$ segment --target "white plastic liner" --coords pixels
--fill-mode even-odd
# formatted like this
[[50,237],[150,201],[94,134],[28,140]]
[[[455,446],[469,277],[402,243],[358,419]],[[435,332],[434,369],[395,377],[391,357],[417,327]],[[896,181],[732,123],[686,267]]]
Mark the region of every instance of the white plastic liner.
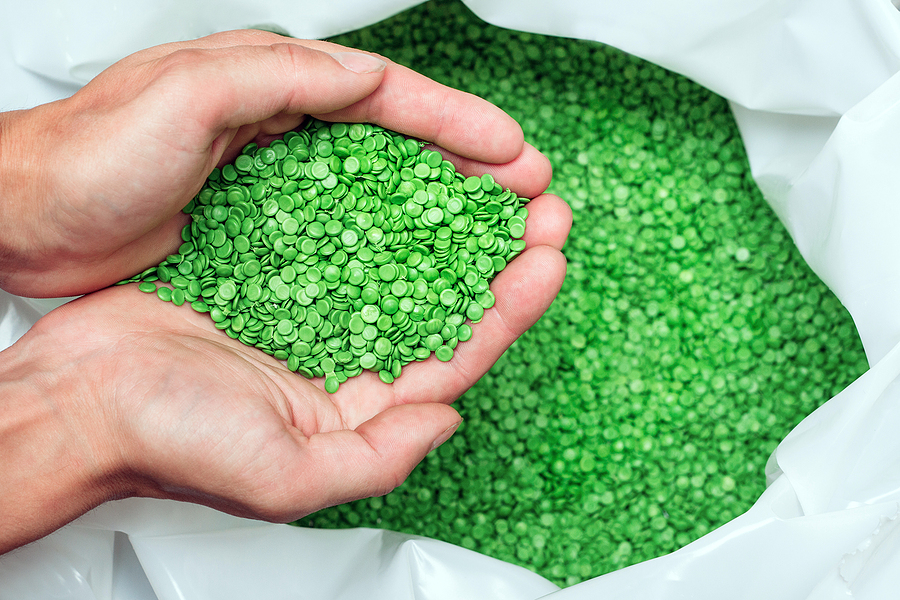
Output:
[[527,570],[439,541],[373,529],[326,531],[274,525],[233,517],[195,505],[160,500],[134,499],[105,505],[37,543],[10,553],[0,563],[0,598],[20,600],[34,598],[161,600],[221,600],[322,598],[384,600],[438,598],[529,598],[555,591],[557,587]]
[[[746,144],[754,177],[810,265],[848,308],[860,332],[872,369],[805,420],[779,446],[768,464],[769,487],[750,511],[679,551],[563,590],[524,570],[443,543],[388,532],[304,530],[237,519],[200,507],[160,501],[132,500],[106,504],[45,539],[0,558],[0,600],[40,598],[186,600],[245,598],[467,598],[583,600],[589,598],[871,600],[895,597],[900,586],[900,326],[900,234],[900,78],[900,13],[889,0],[632,0],[466,0],[471,9],[490,23],[521,30],[602,41],[686,75],[729,99]],[[0,30],[0,108],[27,107],[66,96],[115,60],[146,46],[238,27],[265,25],[302,37],[325,36],[364,26],[418,3],[413,1],[338,0],[327,3],[272,1],[144,0],[123,4],[100,0],[73,2],[9,3]],[[48,306],[0,293],[0,348],[11,344]]]

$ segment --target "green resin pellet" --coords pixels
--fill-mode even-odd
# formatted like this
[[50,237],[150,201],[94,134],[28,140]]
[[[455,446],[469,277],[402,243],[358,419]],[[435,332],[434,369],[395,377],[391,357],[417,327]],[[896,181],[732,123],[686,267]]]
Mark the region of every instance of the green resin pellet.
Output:
[[[338,126],[311,119],[305,126],[264,148],[250,143],[229,167],[234,177],[211,177],[186,209],[193,222],[182,231],[183,246],[154,269],[133,278],[149,291],[149,278],[172,283],[177,292],[164,287],[156,291],[160,298],[208,312],[215,324],[230,336],[285,361],[293,372],[326,379],[326,389],[336,391],[341,381],[365,370],[377,371],[382,382],[391,383],[410,362],[422,360],[438,349],[443,360],[449,360],[459,339],[455,334],[467,316],[477,322],[493,301],[487,283],[513,256],[509,230],[519,222],[527,201],[502,188],[489,176],[463,178],[437,152],[422,150],[422,143],[372,125]],[[480,271],[470,285],[460,280],[472,263]],[[358,367],[343,369],[356,355]],[[424,325],[428,331],[422,336],[415,332]],[[452,330],[444,326],[448,320],[455,320]]]
[[153,283],[144,281],[139,284],[138,287],[139,290],[146,293],[153,293],[157,291],[157,286]]
[[454,350],[444,344],[435,350],[435,355],[439,360],[443,362],[447,362],[451,360],[454,355]]
[[483,318],[484,314],[484,307],[479,304],[473,303],[469,304],[466,310],[466,316],[474,323],[478,323]]
[[[456,435],[425,459],[392,493],[320,511],[300,521],[315,528],[375,527],[433,537],[523,566],[563,587],[673,551],[747,510],[765,489],[765,463],[777,443],[806,415],[865,371],[865,355],[849,315],[806,265],[752,181],[739,134],[726,102],[686,79],[604,45],[501,29],[483,23],[460,1],[432,0],[370,27],[332,39],[336,42],[385,55],[442,83],[484,97],[502,108],[521,124],[527,140],[548,156],[555,172],[549,191],[568,201],[574,213],[573,230],[563,250],[568,262],[564,288],[545,314],[456,405],[465,420]],[[515,201],[449,198],[441,224],[457,236],[472,220],[505,219],[506,232],[490,231],[513,254],[523,251],[527,212]],[[500,263],[471,255],[452,288],[482,286]],[[413,331],[404,331],[400,343],[424,360],[432,355]],[[401,298],[400,312],[413,317],[412,306],[434,290],[429,284]],[[422,205],[411,198],[394,205],[422,224],[428,198]],[[404,266],[416,269],[422,284],[428,264],[418,268],[412,251]],[[454,324],[460,342],[471,332],[468,321]],[[435,160],[424,153],[406,165],[415,178],[415,164]],[[397,147],[389,160],[406,160]],[[489,203],[499,204],[500,213],[488,213]],[[414,324],[432,319],[422,312]]]
[[489,309],[493,307],[495,303],[495,297],[493,293],[489,290],[478,296],[476,300],[481,307],[485,309]]

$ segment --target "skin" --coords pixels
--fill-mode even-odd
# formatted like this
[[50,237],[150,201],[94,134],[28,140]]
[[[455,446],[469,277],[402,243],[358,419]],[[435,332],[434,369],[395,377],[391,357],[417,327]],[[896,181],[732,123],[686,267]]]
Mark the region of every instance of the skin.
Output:
[[[240,516],[287,522],[329,505],[392,491],[427,453],[453,435],[461,420],[450,404],[484,374],[513,341],[540,317],[558,292],[566,269],[561,250],[571,225],[571,211],[557,196],[541,194],[551,179],[548,161],[523,141],[520,127],[500,110],[475,97],[448,89],[397,65],[339,53],[337,59],[361,72],[348,70],[330,54],[347,50],[320,42],[297,42],[258,32],[229,32],[193,42],[152,48],[118,62],[72,98],[28,111],[0,115],[0,179],[4,192],[0,220],[0,284],[10,292],[38,296],[93,292],[46,315],[0,358],[0,553],[39,538],[105,501],[134,495],[196,502]],[[491,283],[497,302],[447,364],[433,358],[404,367],[404,375],[389,386],[368,372],[343,384],[335,395],[287,370],[279,361],[227,337],[205,316],[139,292],[134,285],[99,289],[158,262],[179,245],[183,205],[198,191],[210,169],[231,159],[251,139],[262,143],[300,123],[305,113],[332,120],[373,122],[431,141],[465,173],[491,172],[500,183],[534,199],[529,205],[525,251]]]
[[178,232],[188,220],[180,211],[199,190],[213,167],[231,161],[248,141],[264,142],[299,125],[308,113],[331,121],[370,122],[428,141],[458,159],[464,173],[491,172],[499,182],[530,198],[544,191],[551,175],[548,160],[524,142],[520,126],[500,109],[475,96],[447,88],[387,60],[359,66],[361,54],[344,61],[372,71],[355,74],[327,53],[347,53],[348,49],[323,42],[298,42],[265,32],[244,31],[219,34],[191,42],[163,45],[136,53],[108,68],[72,97],[28,110],[0,114],[0,187],[4,192],[0,208],[0,287],[17,295],[40,297],[77,295],[103,288],[161,261],[178,247]]

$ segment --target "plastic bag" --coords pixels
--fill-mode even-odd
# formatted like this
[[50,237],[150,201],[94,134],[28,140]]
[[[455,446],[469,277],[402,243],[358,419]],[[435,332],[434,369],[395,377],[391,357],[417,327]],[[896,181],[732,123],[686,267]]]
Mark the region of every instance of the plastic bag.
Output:
[[169,501],[136,499],[107,504],[33,545],[12,552],[0,562],[0,599],[46,598],[156,600],[213,600],[313,598],[392,600],[398,598],[474,598],[482,594],[498,598],[535,598],[558,588],[526,570],[442,542],[379,530],[364,529],[335,531],[301,529],[236,518],[199,506]]
[[[275,598],[304,596],[336,598],[407,597],[426,598],[486,597],[508,600],[548,596],[560,600],[595,598],[885,598],[900,589],[900,451],[897,432],[900,421],[900,285],[894,264],[900,238],[900,208],[894,198],[900,119],[900,14],[890,0],[793,0],[642,2],[467,0],[474,12],[493,24],[527,31],[600,40],[686,75],[729,99],[745,140],[754,176],[806,259],[849,310],[858,326],[872,369],[803,422],[777,448],[768,465],[769,487],[749,512],[677,552],[560,591],[530,572],[436,542],[372,531],[313,532],[239,520],[198,507],[140,500],[107,504],[44,540],[0,558],[0,598]],[[266,24],[302,37],[328,35],[373,22],[416,2],[348,2],[323,7],[253,3],[223,5],[197,1],[109,8],[106,3],[16,7],[6,22],[8,51],[0,66],[3,79],[18,85],[4,88],[3,107],[27,106],[60,97],[115,60],[141,47],[233,27]],[[5,296],[0,297],[0,332],[14,340],[37,314],[32,304]],[[190,585],[198,580],[229,582],[210,595]],[[349,554],[357,568],[349,578],[343,561]],[[20,23],[33,23],[42,36]]]
[[114,62],[141,49],[168,42],[189,40],[221,31],[242,28],[260,28],[304,38],[326,37],[371,24],[417,4],[423,0],[380,0],[376,2],[353,0],[337,0],[325,3],[273,0],[266,2],[247,2],[236,0],[137,0],[124,4],[101,0],[70,2],[63,0],[48,0],[37,5],[25,3],[7,3],[0,29],[5,47],[0,59],[0,81],[4,82],[0,96],[0,110],[26,108],[68,96]]

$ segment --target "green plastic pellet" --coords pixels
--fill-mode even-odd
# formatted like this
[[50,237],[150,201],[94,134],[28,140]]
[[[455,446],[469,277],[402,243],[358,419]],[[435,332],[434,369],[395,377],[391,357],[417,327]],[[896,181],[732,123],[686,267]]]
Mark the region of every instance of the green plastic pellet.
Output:
[[[550,191],[566,199],[575,214],[573,230],[564,249],[569,266],[564,288],[545,314],[458,403],[464,426],[390,494],[320,511],[302,520],[312,527],[379,526],[437,538],[530,568],[564,587],[678,549],[750,507],[765,487],[764,464],[775,445],[797,422],[865,370],[865,357],[849,316],[805,264],[753,184],[728,104],[688,80],[603,45],[500,29],[481,22],[459,2],[435,0],[333,41],[387,55],[449,85],[486,97],[520,121],[527,140],[547,155],[555,169]],[[272,321],[276,300],[269,280],[291,261],[298,277],[289,284],[291,309],[317,312],[318,300],[332,297],[335,316],[310,327],[314,343],[293,341],[287,360],[303,377],[315,374],[300,362],[319,364],[326,353],[350,377],[366,369],[392,376],[400,362],[428,359],[427,337],[437,334],[448,348],[472,335],[465,309],[478,303],[498,269],[523,250],[528,204],[478,178],[468,185],[436,154],[366,125],[330,124],[320,135],[307,128],[284,136],[290,153],[268,166],[261,161],[232,181],[216,173],[190,206],[197,257],[164,263],[169,277],[203,280],[200,298],[223,311],[254,312]],[[212,205],[230,206],[231,187],[249,189],[239,238],[228,238],[238,256],[230,274],[204,247],[228,248],[206,230]],[[443,271],[434,262],[445,257],[457,276],[458,307],[441,304]],[[233,278],[240,291],[226,307],[214,303],[220,277]],[[360,298],[363,290],[380,312],[364,340]],[[447,311],[437,332],[420,335],[416,327],[435,318],[434,307]],[[342,334],[339,352],[318,337],[327,323]],[[372,352],[377,338],[389,339],[396,354],[384,361]],[[377,277],[383,263],[404,267],[391,282]],[[279,190],[295,199],[296,209],[279,214]],[[287,238],[282,226],[288,216],[298,221],[297,241]],[[378,329],[399,313],[409,320],[392,332]],[[410,254],[376,264],[374,256],[402,248]],[[249,323],[240,334],[252,343],[266,344],[262,326],[249,338]],[[320,137],[332,145],[328,160],[315,155]],[[328,169],[321,180],[310,177],[311,164],[320,161]],[[324,227],[333,217],[344,229],[332,238]],[[435,194],[435,183],[456,188],[458,194]],[[274,214],[262,215],[261,204],[274,197]],[[306,234],[312,222],[322,223],[322,237]],[[396,214],[414,227],[394,231]],[[310,281],[303,269],[318,268],[320,279]],[[350,353],[352,369],[338,359],[338,352]],[[324,265],[340,266],[340,278],[328,274]],[[243,152],[255,162],[257,147]],[[138,280],[149,282],[158,269]]]
[[477,296],[476,300],[481,307],[485,309],[489,309],[493,307],[495,303],[495,297],[493,293],[489,290]]
[[139,290],[146,293],[153,293],[157,291],[157,286],[153,283],[144,281],[139,284],[138,287]]
[[481,178],[474,176],[470,176],[465,179],[463,183],[463,188],[466,192],[471,193],[477,191],[481,189]]
[[445,306],[452,307],[456,302],[458,297],[456,292],[452,289],[446,289],[440,293],[440,302]]
[[246,155],[240,155],[236,160],[234,166],[237,170],[243,173],[247,173],[251,170],[253,165],[253,161],[251,157]]
[[380,315],[381,315],[380,310],[374,303],[379,299],[376,294],[378,293],[371,288],[365,288],[361,297],[363,301],[367,303],[360,311],[360,315],[363,321],[370,324],[375,323]]
[[472,302],[474,303],[470,303],[466,309],[466,316],[474,323],[478,323],[483,318],[484,314],[484,307],[479,304]]
[[515,216],[510,218],[508,223],[509,231],[510,236],[514,238],[520,238],[524,235],[525,229],[525,220]]
[[445,362],[452,360],[454,353],[453,349],[445,345],[442,345],[435,350],[435,355],[440,361]]
[[[356,374],[367,368],[397,378],[408,361],[423,359],[443,345],[450,349],[458,343],[457,331],[474,303],[483,302],[486,282],[479,276],[464,288],[454,288],[459,267],[474,260],[488,278],[503,267],[514,250],[496,239],[508,235],[509,219],[519,219],[525,201],[503,191],[490,176],[466,178],[455,174],[437,151],[420,152],[421,144],[367,125],[325,124],[312,120],[302,132],[292,132],[265,149],[249,143],[232,170],[245,174],[241,180],[212,178],[189,206],[197,221],[183,232],[182,254],[201,249],[207,263],[174,256],[152,274],[184,291],[193,302],[201,297],[214,304],[211,315],[219,327],[277,356],[286,356],[291,370],[306,374],[329,373],[354,357],[346,348],[359,348]],[[365,174],[395,168],[395,175],[378,177],[380,203],[362,191],[372,186]],[[463,214],[497,215],[502,202],[510,205],[503,220],[467,217]],[[427,335],[408,338],[417,322],[427,329]],[[275,318],[262,325],[260,311]],[[337,140],[347,136],[356,146]],[[340,331],[346,341],[330,337]],[[403,337],[411,344],[395,345]],[[278,169],[290,182],[277,177]]]
[[[811,273],[752,182],[738,133],[726,102],[686,79],[601,44],[504,30],[479,21],[462,3],[434,0],[334,41],[389,56],[439,81],[490,99],[519,121],[527,140],[547,155],[555,171],[549,191],[568,201],[575,215],[573,229],[564,249],[569,266],[563,289],[545,315],[514,344],[458,404],[464,426],[390,494],[320,511],[301,521],[313,527],[380,527],[431,536],[530,568],[563,587],[676,550],[749,508],[765,487],[764,464],[775,445],[798,421],[865,370],[864,353],[846,311]],[[453,289],[471,305],[478,305],[496,271],[525,248],[526,206],[513,194],[496,194],[486,177],[468,182],[471,192],[429,199],[429,184],[467,185],[429,150],[401,147],[389,138],[382,151],[402,179],[379,200],[413,220],[427,244],[421,269],[410,254],[403,266],[416,270],[409,296],[391,291],[414,327],[435,317],[420,308],[425,298],[465,320],[466,308],[440,304],[441,290],[423,276],[445,243],[441,227],[449,228],[460,268]],[[426,360],[432,353],[421,345],[428,336],[449,334],[449,314],[436,335],[404,330],[394,344],[397,354]],[[352,285],[374,285],[381,311],[388,282],[366,280]],[[471,325],[453,321],[458,341],[466,341]],[[386,372],[391,368],[372,354],[367,368]],[[440,223],[425,215],[440,205]],[[364,145],[365,125],[356,134]],[[500,260],[495,245],[508,251]],[[392,228],[373,222],[383,233]]]

